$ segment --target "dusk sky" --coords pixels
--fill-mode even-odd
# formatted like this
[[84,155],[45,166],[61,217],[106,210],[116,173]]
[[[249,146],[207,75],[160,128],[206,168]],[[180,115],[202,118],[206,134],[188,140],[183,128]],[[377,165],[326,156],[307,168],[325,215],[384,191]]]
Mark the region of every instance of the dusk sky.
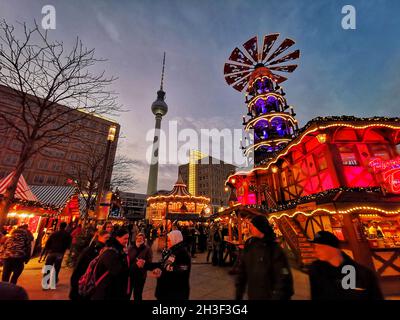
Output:
[[[137,1],[74,0],[64,1],[0,0],[0,16],[10,23],[25,22],[32,24],[34,19],[40,22],[42,18],[41,10],[44,5],[50,4],[56,7],[57,28],[49,32],[51,38],[64,41],[67,47],[78,35],[87,47],[96,49],[97,56],[109,59],[100,68],[119,78],[115,83],[114,89],[119,93],[119,101],[129,111],[116,119],[121,125],[122,131],[120,151],[139,161],[134,173],[139,183],[133,192],[145,192],[147,187],[148,165],[144,157],[150,143],[146,139],[146,133],[154,127],[154,117],[150,108],[160,84],[162,55],[166,50],[166,71],[164,89],[169,110],[162,123],[162,128],[168,128],[168,121],[177,120],[180,128],[219,128],[240,129],[242,116],[246,111],[243,95],[226,85],[223,75],[223,66],[233,49],[255,35],[260,38],[269,33],[280,33],[279,43],[286,37],[296,40],[295,48],[301,49],[300,65],[284,84],[288,103],[294,106],[301,127],[311,119],[320,115],[399,116],[400,84],[400,0],[352,0],[340,1],[330,0],[276,1],[268,0],[254,1],[223,0]],[[170,189],[177,177],[177,165],[160,165],[159,174],[159,189]],[[351,3],[356,9],[356,30],[344,30],[341,25],[342,7]]]

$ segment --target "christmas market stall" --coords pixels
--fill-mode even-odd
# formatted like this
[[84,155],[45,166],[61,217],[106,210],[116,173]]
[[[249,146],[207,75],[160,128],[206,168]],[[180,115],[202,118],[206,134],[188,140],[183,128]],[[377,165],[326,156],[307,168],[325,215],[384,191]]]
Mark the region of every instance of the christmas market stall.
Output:
[[64,222],[68,224],[73,223],[79,220],[80,216],[80,212],[84,210],[85,203],[79,196],[75,187],[71,186],[31,186],[32,192],[34,193],[41,203],[45,203],[54,207],[57,208],[57,214],[47,218],[49,219],[45,225],[47,227],[56,227],[59,223]]
[[[336,116],[318,117],[308,122],[303,128],[299,129],[293,108],[286,103],[285,94],[280,83],[287,79],[275,71],[292,72],[298,65],[277,66],[282,63],[299,58],[299,50],[279,58],[287,48],[294,44],[293,40],[286,38],[276,51],[268,53],[279,34],[273,34],[264,37],[262,56],[253,55],[254,61],[247,62],[255,68],[242,75],[238,72],[234,63],[228,62],[225,66],[226,81],[239,91],[246,91],[247,114],[242,121],[246,131],[253,135],[252,142],[242,146],[245,155],[253,161],[253,167],[237,171],[227,178],[226,184],[236,196],[236,204],[264,212],[280,232],[285,244],[301,267],[306,267],[315,259],[312,245],[308,241],[320,230],[332,231],[340,240],[343,250],[360,263],[376,271],[386,294],[400,294],[400,157],[399,153],[400,133],[400,119],[383,117],[359,118],[352,116]],[[257,36],[242,45],[251,56],[257,46]],[[237,47],[230,56],[230,60],[242,62],[247,58]]]
[[[10,231],[14,227],[26,224],[36,240],[41,231],[43,217],[56,215],[58,211],[56,207],[47,204],[43,204],[36,196],[26,182],[22,174],[18,181],[13,203],[12,204],[7,215],[7,219],[5,227]],[[7,188],[11,182],[14,172],[12,172],[0,181],[0,198],[5,194]]]

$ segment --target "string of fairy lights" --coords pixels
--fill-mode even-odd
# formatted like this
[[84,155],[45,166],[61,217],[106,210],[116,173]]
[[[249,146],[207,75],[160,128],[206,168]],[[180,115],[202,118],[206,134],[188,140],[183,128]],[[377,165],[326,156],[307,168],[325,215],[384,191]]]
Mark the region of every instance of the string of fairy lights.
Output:
[[[30,210],[35,209],[41,209],[45,212],[41,212],[40,215],[43,217],[50,217],[57,216],[62,213],[63,209],[65,208],[65,204],[69,202],[75,194],[71,194],[62,206],[53,205],[49,204],[45,204],[41,202],[37,201],[27,200],[16,198],[13,199],[12,206],[13,206],[17,205],[22,207],[23,208],[29,208]],[[15,215],[10,215],[10,217],[17,216]],[[0,195],[0,199],[4,196]],[[53,212],[55,213],[50,213],[49,211]]]
[[266,213],[270,213],[282,211],[292,209],[297,207],[298,205],[314,201],[322,200],[323,199],[335,195],[340,192],[355,193],[362,193],[360,192],[369,193],[375,193],[377,194],[382,193],[381,187],[356,187],[354,188],[344,187],[337,188],[331,189],[314,194],[305,196],[295,199],[286,201],[284,204],[279,204],[275,207],[269,207],[266,205],[246,205],[246,207],[260,209]]

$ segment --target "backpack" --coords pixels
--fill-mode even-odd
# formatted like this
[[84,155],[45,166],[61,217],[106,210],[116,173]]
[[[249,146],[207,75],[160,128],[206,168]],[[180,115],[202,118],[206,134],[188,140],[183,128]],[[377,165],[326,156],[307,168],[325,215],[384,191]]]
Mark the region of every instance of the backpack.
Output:
[[96,279],[96,273],[97,267],[102,256],[106,251],[111,250],[118,252],[115,248],[110,247],[106,247],[101,250],[98,256],[97,256],[90,262],[88,267],[86,271],[79,280],[78,285],[78,291],[80,296],[86,297],[90,297],[93,293],[95,289],[104,278],[108,275],[109,271],[107,271],[102,275],[101,275],[99,279]]

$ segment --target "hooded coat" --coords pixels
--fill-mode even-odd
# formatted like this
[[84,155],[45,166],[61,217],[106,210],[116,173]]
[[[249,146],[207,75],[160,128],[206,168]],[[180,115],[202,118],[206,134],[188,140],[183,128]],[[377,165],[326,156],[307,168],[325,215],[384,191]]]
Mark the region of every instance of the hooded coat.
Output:
[[[155,295],[158,300],[189,300],[190,286],[189,282],[191,267],[191,257],[187,250],[184,241],[172,246],[169,250],[165,252],[162,260],[160,264],[160,268],[163,271],[159,279],[158,277]],[[167,270],[167,266],[172,267],[172,271]]]
[[283,251],[277,243],[254,237],[247,240],[244,248],[238,268],[238,275],[236,281],[236,299],[241,301],[247,286],[248,300],[289,300],[293,293],[293,280],[289,264]]
[[[337,267],[333,266],[327,262],[319,260],[314,261],[310,266],[309,275],[312,300],[383,300],[383,296],[375,273],[371,270],[359,264],[342,252],[343,260],[341,265]],[[356,288],[352,289],[353,288],[343,289],[342,281],[345,275],[342,271],[343,266],[350,266],[354,266],[356,278]]]
[[83,300],[84,298],[79,295],[79,282],[80,278],[84,275],[91,261],[96,257],[97,257],[100,252],[105,246],[103,242],[95,241],[90,246],[83,250],[78,259],[77,264],[72,274],[70,282],[70,288],[71,288],[69,296],[71,300]]
[[145,267],[148,270],[153,270],[159,267],[162,271],[162,274],[157,280],[155,295],[158,300],[189,300],[190,286],[189,282],[191,267],[191,258],[184,243],[182,233],[177,230],[169,232],[168,236],[172,245],[170,249],[163,252],[161,262],[157,263],[146,264]]
[[127,255],[124,251],[124,247],[114,238],[110,238],[107,243],[107,247],[111,247],[116,250],[108,250],[103,253],[98,263],[96,271],[96,279],[99,279],[105,272],[109,272],[98,285],[95,289],[91,299],[94,300],[130,300],[130,293],[129,260]]

